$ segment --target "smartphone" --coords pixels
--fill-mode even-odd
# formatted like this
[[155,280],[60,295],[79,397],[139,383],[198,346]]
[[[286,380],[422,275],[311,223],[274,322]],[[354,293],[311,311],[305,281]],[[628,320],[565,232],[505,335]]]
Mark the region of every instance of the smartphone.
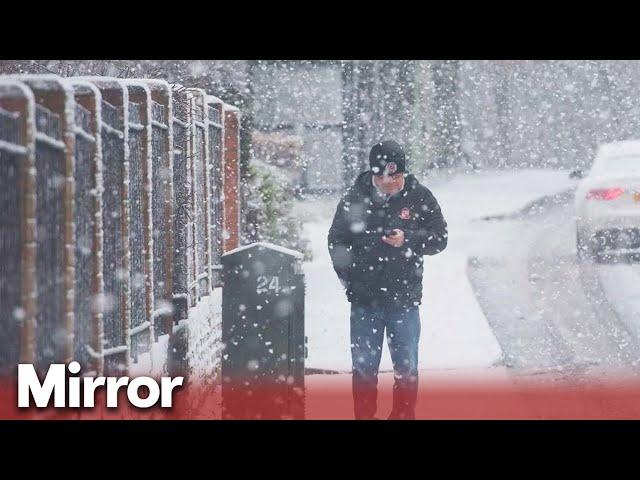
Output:
[[398,233],[394,230],[396,229],[385,229],[384,231],[384,235],[388,237],[392,237],[396,235]]

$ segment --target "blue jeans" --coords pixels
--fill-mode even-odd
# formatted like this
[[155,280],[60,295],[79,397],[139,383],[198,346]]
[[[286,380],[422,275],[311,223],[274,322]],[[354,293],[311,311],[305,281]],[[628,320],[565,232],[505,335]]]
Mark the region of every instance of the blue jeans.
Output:
[[420,319],[418,307],[403,308],[397,307],[373,307],[351,304],[351,340],[354,411],[356,419],[373,418],[377,408],[377,392],[378,374],[382,351],[385,329],[394,370],[393,407],[390,418],[414,418],[415,405],[417,398],[418,376],[418,345],[420,333]]

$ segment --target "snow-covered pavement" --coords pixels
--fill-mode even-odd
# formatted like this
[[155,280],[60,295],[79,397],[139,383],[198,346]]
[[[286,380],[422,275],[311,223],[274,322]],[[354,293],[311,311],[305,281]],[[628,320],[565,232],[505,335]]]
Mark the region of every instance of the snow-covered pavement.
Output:
[[617,315],[623,322],[633,336],[640,339],[640,264],[619,264],[617,265],[599,265],[598,268],[599,279],[605,294]]
[[[448,180],[424,179],[424,184],[432,190],[439,202],[449,226],[449,245],[442,254],[425,258],[424,291],[421,309],[422,329],[420,344],[420,369],[474,369],[490,367],[500,363],[502,356],[501,349],[479,305],[467,276],[467,264],[469,256],[486,255],[493,247],[490,234],[484,229],[497,227],[491,222],[473,222],[480,217],[510,213],[543,196],[563,191],[574,185],[565,171],[536,170],[490,171],[458,176]],[[309,198],[296,205],[296,210],[305,222],[304,234],[311,241],[314,260],[305,264],[307,289],[306,306],[306,330],[309,341],[308,368],[334,370],[344,372],[350,371],[351,365],[349,345],[349,304],[332,268],[327,248],[327,234],[339,197],[329,198]],[[382,371],[389,371],[392,367],[386,344],[381,365]]]

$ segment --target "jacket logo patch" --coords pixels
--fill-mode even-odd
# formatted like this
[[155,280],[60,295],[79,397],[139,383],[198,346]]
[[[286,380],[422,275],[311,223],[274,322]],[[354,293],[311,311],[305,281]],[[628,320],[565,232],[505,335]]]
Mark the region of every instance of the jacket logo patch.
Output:
[[403,207],[400,213],[400,218],[406,220],[410,218],[410,211],[409,209],[405,207],[404,209]]

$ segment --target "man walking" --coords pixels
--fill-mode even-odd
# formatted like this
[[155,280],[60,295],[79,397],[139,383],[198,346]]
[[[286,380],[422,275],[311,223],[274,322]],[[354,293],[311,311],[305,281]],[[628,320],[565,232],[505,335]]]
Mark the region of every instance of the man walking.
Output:
[[328,236],[329,250],[334,268],[351,303],[351,340],[354,410],[356,419],[374,419],[376,414],[378,374],[385,330],[394,369],[393,406],[389,419],[414,419],[418,382],[418,343],[420,332],[419,307],[422,295],[423,255],[433,255],[444,250],[447,244],[447,226],[438,203],[432,193],[413,176],[405,172],[405,155],[401,146],[393,141],[384,141],[373,146],[369,155],[370,170],[359,175],[354,184],[339,202]]

